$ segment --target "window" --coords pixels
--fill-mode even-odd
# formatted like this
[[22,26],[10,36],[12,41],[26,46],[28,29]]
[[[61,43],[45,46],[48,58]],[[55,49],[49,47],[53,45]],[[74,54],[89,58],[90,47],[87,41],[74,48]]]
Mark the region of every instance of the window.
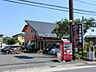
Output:
[[26,36],[30,35],[28,34],[30,33],[26,32]]
[[22,39],[24,39],[24,36],[22,36]]
[[35,31],[31,30],[31,34],[32,33]]

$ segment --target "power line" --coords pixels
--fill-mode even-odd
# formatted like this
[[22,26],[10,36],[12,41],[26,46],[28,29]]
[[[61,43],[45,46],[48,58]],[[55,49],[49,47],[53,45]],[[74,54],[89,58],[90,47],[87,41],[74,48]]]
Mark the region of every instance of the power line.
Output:
[[74,0],[85,4],[86,4],[94,6],[96,6],[96,4],[89,3],[84,1],[78,0]]
[[69,12],[70,11],[59,9],[53,8],[41,6],[36,5],[32,4],[23,3],[15,1],[7,0],[3,0],[5,1],[14,3],[18,3],[19,4],[32,6],[44,8],[56,10],[61,11]]
[[[22,3],[17,1],[5,0],[4,1],[15,3],[25,5],[33,6],[43,8],[55,10],[59,11],[68,12],[69,12],[69,11],[61,9],[54,8],[41,6],[40,5],[36,5],[32,4]],[[95,14],[91,14],[78,12],[74,12],[74,13],[87,15],[91,15],[96,16]]]
[[[47,6],[60,8],[66,9],[70,9],[67,7],[61,6],[53,5],[42,3],[37,2],[33,1],[23,0],[18,0],[20,1],[30,3],[42,5]],[[95,11],[84,10],[80,9],[75,9],[73,10],[84,12],[92,13],[96,13]]]
[[[59,6],[47,4],[35,2],[34,1],[22,0],[18,0],[21,1],[31,3],[36,4],[48,6],[61,8],[70,9],[67,7]],[[79,11],[91,13],[96,13],[95,11],[91,11],[78,9],[74,9],[74,10]]]

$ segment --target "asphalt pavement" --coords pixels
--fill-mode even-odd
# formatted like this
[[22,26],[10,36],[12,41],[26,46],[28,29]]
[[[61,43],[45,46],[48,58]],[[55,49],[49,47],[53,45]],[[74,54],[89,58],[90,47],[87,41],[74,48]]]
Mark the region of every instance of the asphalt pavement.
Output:
[[60,71],[62,72],[62,70],[71,69],[72,67],[72,69],[76,67],[80,68],[79,67],[83,68],[82,67],[82,66],[87,67],[85,66],[90,66],[94,67],[91,65],[96,65],[96,64],[95,60],[94,62],[90,61],[79,60],[73,61],[75,62],[68,61],[64,63],[60,62],[58,62],[56,56],[52,55],[41,54],[33,53],[35,54],[31,53],[13,54],[15,55],[10,54],[4,55],[1,53],[0,54],[0,71],[5,72],[43,72],[41,71],[45,72],[49,71],[48,72],[56,71],[58,72]]
[[13,54],[15,55],[10,54],[4,55],[1,53],[0,54],[0,69],[1,71],[5,70],[9,70],[12,69],[10,70],[14,69],[12,70],[17,69],[34,68],[43,67],[51,66],[55,66],[60,64],[60,63],[56,61],[56,57],[54,55],[50,55],[38,54],[34,53],[36,54],[28,53],[26,53],[22,54],[24,53],[20,54]]
[[82,68],[76,69],[65,70],[53,71],[54,72],[96,72],[96,67],[90,67],[86,68]]

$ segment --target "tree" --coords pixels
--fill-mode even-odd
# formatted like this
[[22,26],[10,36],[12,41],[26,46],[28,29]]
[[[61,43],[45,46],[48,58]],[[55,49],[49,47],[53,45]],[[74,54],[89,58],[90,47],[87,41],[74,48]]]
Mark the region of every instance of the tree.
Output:
[[77,18],[74,22],[74,24],[78,24],[83,23],[84,25],[84,35],[86,33],[89,28],[94,27],[92,28],[96,27],[96,20],[93,18],[87,19],[83,17],[82,16],[82,20],[78,19]]
[[69,23],[67,19],[64,19],[64,21],[59,21],[56,23],[57,25],[55,29],[54,28],[54,32],[58,35],[56,36],[61,38],[65,35],[68,35],[69,33]]
[[11,45],[15,44],[19,41],[14,38],[10,38],[12,39],[8,38],[6,41],[7,44],[10,45]]
[[[69,32],[70,29],[68,28],[70,28],[69,21],[66,19],[63,20],[65,21],[60,21],[56,22],[57,25],[55,29],[54,30],[55,34],[56,32],[57,37],[61,38],[67,35],[69,35],[70,30]],[[94,27],[92,28],[96,27],[96,20],[93,18],[87,19],[83,17],[81,18],[83,19],[78,19],[74,20],[74,24],[78,24],[83,23],[84,25],[83,29],[84,27],[84,35],[90,27]]]

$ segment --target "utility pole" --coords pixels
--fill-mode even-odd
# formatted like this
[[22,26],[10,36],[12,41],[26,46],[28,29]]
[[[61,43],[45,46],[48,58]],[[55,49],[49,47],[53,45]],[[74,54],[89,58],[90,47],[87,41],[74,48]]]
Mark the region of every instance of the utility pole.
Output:
[[72,23],[74,19],[73,14],[73,0],[69,0],[69,19],[72,20]]
[[73,0],[69,0],[69,17],[70,29],[70,42],[72,43],[73,51],[73,60],[75,60],[75,51],[74,46],[72,42],[72,25],[74,20],[73,13]]
[[69,0],[69,17],[70,29],[70,42],[72,42],[72,28],[71,28],[74,20],[73,15],[73,0]]

